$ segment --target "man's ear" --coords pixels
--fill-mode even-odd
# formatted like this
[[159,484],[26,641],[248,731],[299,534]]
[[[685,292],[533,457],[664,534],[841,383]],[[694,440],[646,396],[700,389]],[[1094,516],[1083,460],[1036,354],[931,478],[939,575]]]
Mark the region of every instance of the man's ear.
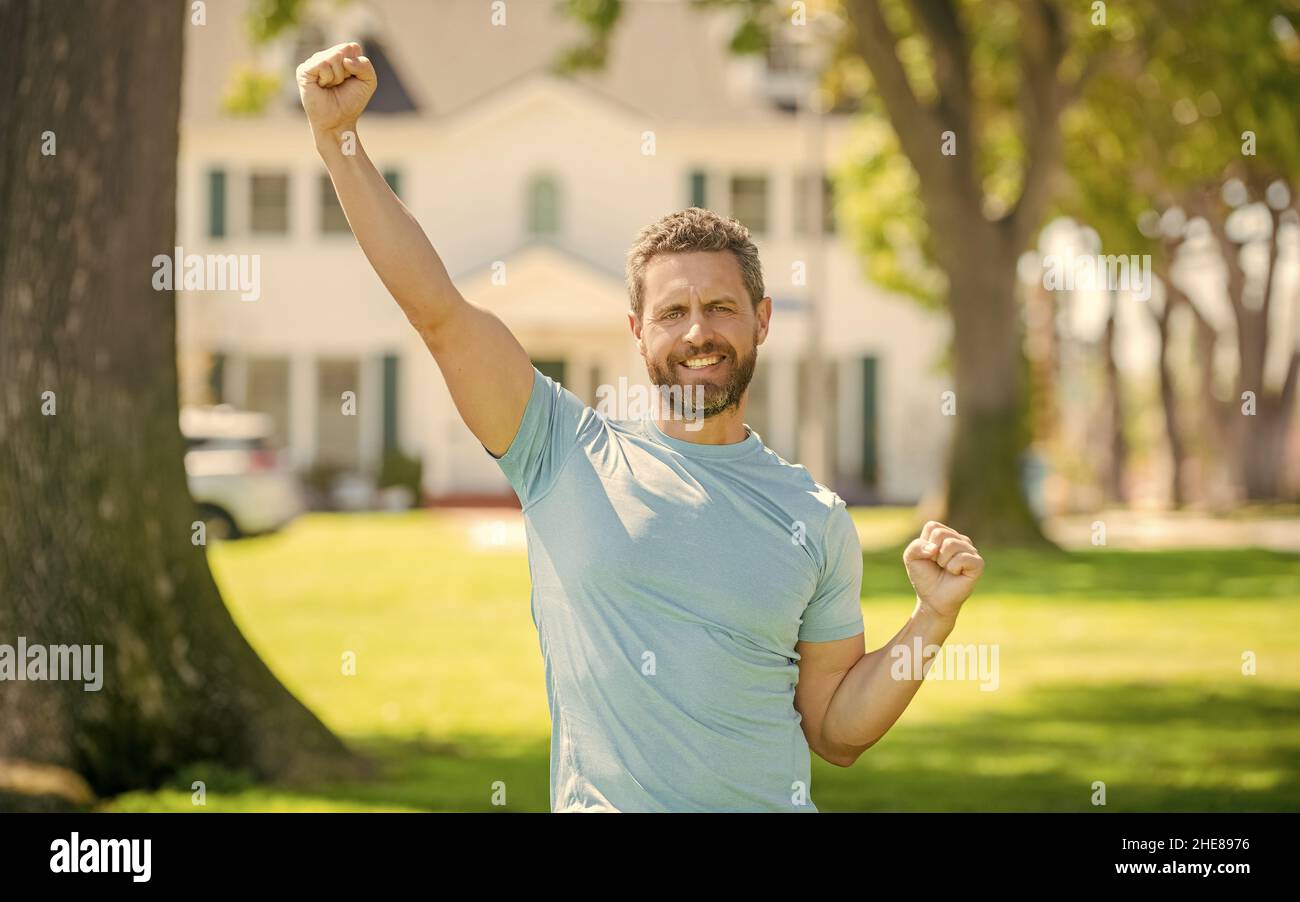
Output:
[[762,344],[765,340],[767,336],[769,328],[772,309],[772,298],[769,296],[762,298],[756,309],[756,316],[758,320],[758,334],[756,340],[756,344]]
[[628,311],[628,318],[630,329],[636,341],[639,352],[644,356],[644,346],[642,336],[642,325],[639,319],[633,311]]

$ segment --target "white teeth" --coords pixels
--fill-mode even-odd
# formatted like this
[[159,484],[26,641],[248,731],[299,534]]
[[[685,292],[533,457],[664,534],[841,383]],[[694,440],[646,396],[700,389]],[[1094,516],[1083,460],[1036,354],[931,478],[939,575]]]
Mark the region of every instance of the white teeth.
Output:
[[690,368],[703,368],[717,363],[722,360],[722,356],[713,356],[713,357],[693,359],[695,360],[684,361],[684,365]]

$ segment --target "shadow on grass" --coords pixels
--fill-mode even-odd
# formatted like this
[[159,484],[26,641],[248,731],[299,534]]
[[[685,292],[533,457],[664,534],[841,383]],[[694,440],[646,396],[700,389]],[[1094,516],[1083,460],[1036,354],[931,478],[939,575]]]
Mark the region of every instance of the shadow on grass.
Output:
[[[1295,723],[1300,691],[1253,683],[1229,690],[1198,684],[1114,683],[1088,687],[1057,684],[1030,691],[1016,707],[936,724],[900,724],[848,770],[814,759],[812,797],[821,811],[1300,811],[1300,732]],[[461,737],[454,743],[437,743],[424,738],[349,737],[349,741],[381,763],[381,777],[370,783],[341,783],[293,788],[214,781],[208,794],[221,810],[288,810],[548,811],[548,742],[525,739],[503,745],[499,738]],[[120,797],[113,810],[192,810],[187,782],[178,782],[175,790]],[[1090,801],[1096,779],[1106,783],[1107,806],[1095,808]],[[502,781],[508,793],[505,808],[491,804],[496,781]]]
[[[1224,596],[1256,598],[1296,596],[1300,589],[1300,555],[1249,548],[1220,550],[1134,551],[1103,550],[1055,553],[1014,549],[983,550],[987,565],[978,590],[983,595],[1001,594],[1104,599],[1170,600]],[[864,553],[863,598],[913,594],[901,562],[902,548]]]
[[[1057,684],[1035,688],[1017,708],[936,724],[899,724],[850,769],[815,763],[813,796],[822,811],[1300,811],[1300,734],[1294,713],[1300,709],[1300,690],[1250,683],[1230,690],[1198,684],[1113,683],[1087,687]],[[1092,806],[1093,781],[1106,783],[1106,807]]]

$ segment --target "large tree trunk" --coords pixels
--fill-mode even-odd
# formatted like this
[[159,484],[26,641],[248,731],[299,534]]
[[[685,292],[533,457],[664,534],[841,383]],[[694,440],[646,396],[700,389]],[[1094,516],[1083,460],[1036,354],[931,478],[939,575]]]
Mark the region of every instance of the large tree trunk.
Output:
[[0,132],[6,140],[0,160],[0,611],[0,643],[103,645],[102,689],[87,692],[82,682],[0,682],[0,809],[49,805],[51,790],[24,786],[22,775],[46,771],[81,776],[98,795],[154,785],[181,767],[207,761],[267,779],[290,779],[356,772],[359,761],[272,674],[238,630],[217,592],[202,547],[191,543],[195,508],[188,494],[178,422],[174,300],[171,292],[152,290],[152,259],[173,249],[182,48],[188,3],[0,1],[7,39],[0,63]]
[[[1029,435],[1025,413],[1027,377],[1022,318],[1015,294],[1018,257],[1036,231],[1051,190],[1051,175],[1060,158],[1059,116],[1082,81],[1063,82],[1058,71],[1067,47],[1064,19],[1052,4],[1025,4],[1020,19],[1023,88],[1019,103],[1025,126],[1026,156],[1021,194],[1006,216],[992,221],[985,216],[985,194],[976,163],[980,139],[969,38],[956,4],[914,4],[912,10],[917,32],[924,34],[934,66],[935,100],[922,100],[914,90],[899,52],[899,41],[879,0],[844,0],[855,47],[867,65],[902,150],[916,172],[936,261],[946,274],[954,328],[954,370],[958,412],[948,471],[947,522],[983,544],[1049,545],[1022,491],[1022,466]],[[951,137],[960,143],[951,153],[942,149]]]
[[1047,543],[1024,496],[1021,477],[1023,456],[1028,443],[1025,396],[1026,374],[1021,318],[1015,294],[1016,252],[1004,243],[994,223],[970,223],[965,250],[945,255],[950,279],[949,303],[954,321],[954,369],[957,410],[954,439],[949,460],[946,522],[983,544],[1040,545]]

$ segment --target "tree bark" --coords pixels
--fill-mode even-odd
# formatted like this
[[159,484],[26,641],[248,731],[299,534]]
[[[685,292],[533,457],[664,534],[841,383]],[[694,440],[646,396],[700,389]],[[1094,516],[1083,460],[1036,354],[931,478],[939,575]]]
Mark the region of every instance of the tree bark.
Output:
[[[1234,404],[1239,415],[1231,423],[1233,453],[1246,499],[1253,501],[1279,501],[1283,495],[1284,449],[1294,403],[1296,358],[1300,350],[1291,347],[1287,373],[1280,388],[1266,385],[1266,363],[1271,340],[1292,341],[1289,337],[1272,335],[1270,311],[1274,295],[1282,220],[1277,210],[1270,210],[1271,232],[1267,244],[1268,264],[1261,292],[1261,304],[1254,309],[1246,304],[1247,278],[1240,261],[1242,248],[1228,236],[1224,209],[1213,192],[1208,191],[1195,201],[1194,209],[1205,218],[1216,240],[1227,271],[1227,289],[1236,324],[1236,338],[1239,363]],[[1244,392],[1254,393],[1255,415],[1245,415],[1241,409]],[[1255,194],[1262,196],[1262,185]]]
[[[0,809],[86,803],[75,774],[99,796],[155,785],[182,767],[208,762],[273,781],[361,773],[363,764],[279,682],[242,636],[218,594],[202,547],[191,542],[196,511],[188,492],[178,427],[174,294],[152,289],[154,255],[171,253],[174,242],[182,45],[189,4],[0,0],[0,21],[6,22],[6,52],[0,56],[0,132],[6,136],[0,167],[0,528],[0,644],[103,645],[102,688],[90,692],[78,681],[0,681]],[[66,779],[23,781],[20,774],[61,773]]]
[[[1109,292],[1111,305],[1103,339],[1105,375],[1107,391],[1107,416],[1110,434],[1110,444],[1105,477],[1106,494],[1109,501],[1121,504],[1128,503],[1126,468],[1128,454],[1124,418],[1123,384],[1117,358],[1118,330],[1118,292],[1113,289]],[[1179,483],[1175,466],[1174,489],[1177,494]],[[1175,503],[1181,506],[1181,494]],[[1162,333],[1162,350],[1164,337]],[[1162,380],[1162,397],[1164,384]]]
[[[1029,434],[1026,421],[1027,369],[1022,339],[1023,325],[1015,293],[1017,258],[1040,221],[1059,158],[1059,115],[1078,85],[1061,83],[1058,70],[1066,45],[1063,22],[1055,8],[1044,2],[1027,3],[1022,10],[1021,60],[1024,89],[1020,103],[1028,150],[1021,196],[1002,219],[986,219],[983,208],[984,194],[975,164],[979,143],[972,102],[969,48],[955,4],[945,1],[912,6],[933,48],[939,97],[924,103],[913,90],[898,53],[898,39],[887,22],[879,0],[846,0],[845,8],[858,52],[866,63],[902,149],[919,176],[919,191],[934,244],[935,260],[947,275],[954,328],[954,372],[958,409],[948,468],[947,522],[983,544],[1050,546],[1024,496],[1021,473]],[[943,155],[940,144],[950,130],[960,144],[955,155]]]
[[1023,328],[1015,292],[1015,254],[1006,243],[987,240],[993,224],[970,223],[972,259],[953,263],[949,303],[954,323],[954,370],[957,404],[956,427],[948,465],[947,522],[979,542],[992,545],[1042,545],[1047,543],[1025,497],[1021,479],[1023,456],[1028,444],[1026,405],[1027,365],[1023,348]]
[[1169,334],[1177,290],[1167,281],[1165,308],[1159,313],[1153,313],[1156,319],[1159,339],[1158,358],[1159,388],[1170,456],[1170,502],[1173,509],[1181,509],[1186,503],[1183,478],[1186,467],[1187,453],[1178,406],[1178,400],[1171,359],[1173,352]]

